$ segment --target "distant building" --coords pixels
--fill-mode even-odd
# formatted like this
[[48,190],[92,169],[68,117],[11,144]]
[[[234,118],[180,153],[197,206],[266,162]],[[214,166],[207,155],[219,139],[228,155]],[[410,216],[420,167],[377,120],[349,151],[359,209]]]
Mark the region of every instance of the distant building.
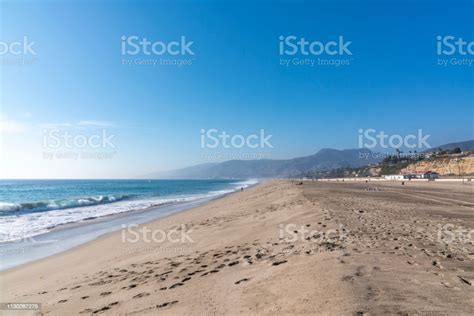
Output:
[[417,179],[435,179],[439,178],[439,174],[435,172],[429,171],[423,171],[419,172],[411,173],[409,175],[410,178]]
[[420,179],[424,179],[431,180],[438,179],[439,177],[439,173],[431,171],[418,171],[416,172],[405,173],[399,174],[393,174],[385,175],[384,178],[388,180],[401,180]]
[[384,175],[384,178],[388,180],[401,180],[406,179],[405,176],[406,175],[400,174],[394,174],[392,175]]
[[423,171],[419,172],[407,173],[401,174],[385,175],[384,178],[390,180],[401,180],[408,179],[406,180],[415,179],[424,179],[433,180],[439,178],[439,174],[435,172],[429,171]]

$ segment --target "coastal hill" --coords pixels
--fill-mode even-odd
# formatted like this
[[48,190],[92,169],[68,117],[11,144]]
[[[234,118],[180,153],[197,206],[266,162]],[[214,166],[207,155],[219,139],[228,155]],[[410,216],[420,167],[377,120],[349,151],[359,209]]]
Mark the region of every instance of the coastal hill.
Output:
[[437,173],[444,177],[448,177],[453,176],[457,177],[474,175],[474,140],[461,142],[452,143],[434,147],[429,150],[419,153],[411,151],[408,152],[400,151],[385,155],[383,159],[378,163],[360,167],[339,168],[330,170],[303,173],[297,176],[303,177],[326,178],[351,177],[375,177],[392,174],[425,172],[429,171]]
[[446,155],[442,157],[435,157],[431,159],[426,159],[409,165],[405,168],[401,169],[401,173],[406,173],[424,171],[430,171],[438,173],[443,176],[449,176],[472,175],[474,174],[474,153],[464,153],[466,154]]
[[451,176],[474,175],[474,140],[466,141],[446,144],[439,146],[424,152],[422,158],[414,161],[408,161],[405,167],[401,166],[399,173],[410,173],[415,172],[430,171],[438,173],[442,176]]

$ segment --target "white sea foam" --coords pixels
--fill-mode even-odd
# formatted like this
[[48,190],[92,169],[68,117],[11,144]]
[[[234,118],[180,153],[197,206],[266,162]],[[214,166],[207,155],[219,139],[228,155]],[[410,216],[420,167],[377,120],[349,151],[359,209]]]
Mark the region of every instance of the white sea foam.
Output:
[[[111,197],[107,197],[107,203],[102,203],[105,199],[101,197],[92,200],[88,199],[77,201],[77,207],[62,208],[55,205],[36,205],[47,211],[23,213],[19,211],[17,215],[4,216],[0,217],[0,242],[15,241],[45,233],[58,226],[86,221],[92,219],[126,212],[144,210],[151,207],[155,207],[168,204],[193,201],[201,199],[217,197],[238,190],[242,187],[247,187],[257,183],[259,181],[253,180],[232,183],[231,188],[224,190],[212,191],[206,194],[198,194],[183,196],[172,196],[164,198],[132,199],[126,200],[122,200],[114,202]],[[23,206],[19,204],[7,203],[0,203],[0,211],[11,211],[20,210]]]

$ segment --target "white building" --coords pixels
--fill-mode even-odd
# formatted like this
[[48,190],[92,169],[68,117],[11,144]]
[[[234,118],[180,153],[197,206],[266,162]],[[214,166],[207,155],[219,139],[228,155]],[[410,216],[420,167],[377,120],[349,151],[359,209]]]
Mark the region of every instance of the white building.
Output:
[[394,174],[392,175],[385,175],[384,178],[388,180],[401,180],[406,179],[405,176],[406,175],[398,174]]
[[401,180],[420,179],[424,179],[433,180],[439,178],[439,174],[435,172],[429,171],[424,171],[422,172],[418,172],[406,174],[401,174],[385,175],[384,178],[390,180]]

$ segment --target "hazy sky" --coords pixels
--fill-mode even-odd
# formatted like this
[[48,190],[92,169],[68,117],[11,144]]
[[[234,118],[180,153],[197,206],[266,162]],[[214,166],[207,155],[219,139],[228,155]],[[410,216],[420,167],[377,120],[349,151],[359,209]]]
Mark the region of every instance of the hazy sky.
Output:
[[[257,154],[267,158],[288,158],[312,154],[322,148],[358,148],[358,129],[373,129],[390,134],[409,135],[422,129],[433,146],[473,138],[474,65],[438,65],[438,58],[474,59],[472,55],[437,56],[437,36],[452,36],[473,42],[473,2],[397,1],[316,1],[310,2],[238,1],[169,1],[149,2],[75,1],[49,1],[41,4],[21,1],[1,2],[1,19],[0,41],[7,44],[18,41],[33,44],[27,54],[14,55],[15,49],[2,54],[0,93],[1,127],[0,178],[123,178],[205,162],[217,162],[235,155]],[[281,59],[296,57],[304,61],[305,55],[283,56],[279,54],[280,36],[291,36],[324,43],[344,38],[352,55],[336,56],[350,65],[281,65]],[[202,129],[215,129],[234,135],[260,134],[260,130],[271,136],[272,148],[201,148]],[[123,55],[123,36],[165,42],[186,40],[193,54],[171,55]],[[93,137],[93,146],[67,148],[63,139],[58,149],[54,147],[56,136],[66,133],[89,140]],[[192,63],[188,65],[145,65],[137,63],[161,58]],[[111,142],[98,149],[94,147],[105,137]],[[318,57],[328,60],[335,57],[324,54]],[[75,157],[81,153],[87,157]]]

